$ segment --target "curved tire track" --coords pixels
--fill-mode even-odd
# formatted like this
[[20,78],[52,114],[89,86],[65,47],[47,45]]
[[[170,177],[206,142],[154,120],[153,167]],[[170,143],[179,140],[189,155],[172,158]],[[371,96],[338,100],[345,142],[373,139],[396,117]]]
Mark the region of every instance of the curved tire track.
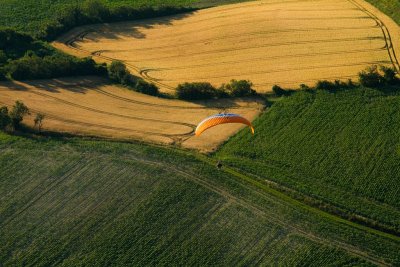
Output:
[[355,6],[361,11],[367,15],[372,19],[375,20],[381,29],[386,43],[386,46],[388,53],[390,59],[394,68],[399,75],[400,73],[400,64],[398,58],[397,60],[396,52],[393,46],[392,39],[389,31],[387,27],[378,17],[355,1],[353,0],[347,0]]

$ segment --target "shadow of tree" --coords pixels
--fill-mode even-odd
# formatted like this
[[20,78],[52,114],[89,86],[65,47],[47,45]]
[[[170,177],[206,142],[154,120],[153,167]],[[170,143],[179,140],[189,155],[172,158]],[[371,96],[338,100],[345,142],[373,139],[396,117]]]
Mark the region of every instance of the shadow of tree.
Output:
[[146,34],[142,31],[145,29],[151,29],[157,26],[163,25],[167,26],[171,26],[175,22],[189,17],[195,14],[197,11],[189,11],[189,12],[173,15],[149,19],[125,21],[121,22],[116,22],[100,24],[96,24],[84,27],[88,29],[87,34],[82,35],[80,41],[85,41],[96,42],[100,39],[114,39],[129,38],[142,39],[146,38]]
[[110,84],[109,81],[103,78],[94,76],[79,76],[77,77],[69,77],[53,79],[39,80],[32,80],[20,82],[16,82],[12,81],[6,82],[1,83],[1,85],[8,88],[12,90],[24,91],[28,91],[29,87],[33,87],[37,89],[52,93],[61,93],[66,90],[72,92],[76,93],[85,94],[89,90],[93,89],[101,85]]

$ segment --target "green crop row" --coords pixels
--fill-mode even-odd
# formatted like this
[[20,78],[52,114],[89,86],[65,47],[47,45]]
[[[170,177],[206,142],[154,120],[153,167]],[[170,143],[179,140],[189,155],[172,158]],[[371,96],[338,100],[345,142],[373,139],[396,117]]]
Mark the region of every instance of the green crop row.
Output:
[[[16,0],[2,0],[0,11],[0,27],[10,27],[20,31],[26,32],[35,36],[41,31],[56,20],[64,10],[74,6],[80,6],[84,5],[85,1],[73,0],[60,0],[56,1],[48,0],[39,1],[29,0],[20,1]],[[188,0],[137,0],[133,1],[125,0],[99,0],[108,7],[113,9],[123,7],[137,8],[144,7],[154,7],[154,8],[167,6],[174,7],[204,7],[208,6],[239,2],[243,2],[243,0]]]
[[365,265],[382,262],[400,263],[398,256],[399,242],[396,238],[354,227],[315,211],[302,208],[301,204],[292,203],[225,171],[219,171],[211,164],[199,159],[197,155],[182,151],[146,145],[72,139],[67,140],[54,138],[16,137],[0,134],[0,240],[1,246],[0,261],[6,265],[98,265],[172,265],[176,264],[227,265],[303,265],[318,266],[331,264],[336,265]]
[[400,199],[398,181],[400,171],[399,134],[397,130],[400,126],[400,96],[397,92],[400,88],[388,93],[370,89],[357,88],[359,89],[344,90],[334,93],[325,90],[299,92],[276,103],[255,122],[256,133],[254,137],[243,131],[230,140],[217,154],[218,158],[235,167],[264,179],[273,181],[307,195],[346,210],[351,214],[360,215],[386,225],[397,232],[400,228],[399,219],[400,215],[399,208]]

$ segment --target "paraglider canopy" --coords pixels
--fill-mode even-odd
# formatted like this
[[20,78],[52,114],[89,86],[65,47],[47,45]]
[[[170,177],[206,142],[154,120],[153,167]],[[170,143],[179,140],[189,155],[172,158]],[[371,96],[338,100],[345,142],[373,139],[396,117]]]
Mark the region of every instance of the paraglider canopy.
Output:
[[237,114],[229,113],[221,113],[209,117],[205,119],[201,122],[198,125],[195,131],[195,135],[198,136],[203,132],[208,129],[215,126],[222,124],[229,123],[240,123],[248,125],[250,128],[253,135],[254,133],[254,129],[250,121],[249,121],[243,117]]

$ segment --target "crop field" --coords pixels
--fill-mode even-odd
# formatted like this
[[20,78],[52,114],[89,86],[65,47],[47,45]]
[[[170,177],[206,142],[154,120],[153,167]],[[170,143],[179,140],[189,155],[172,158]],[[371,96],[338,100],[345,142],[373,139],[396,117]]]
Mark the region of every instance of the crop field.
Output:
[[5,265],[59,265],[63,266],[80,265],[169,265],[173,264],[194,265],[296,265],[313,266],[330,265],[365,266],[399,264],[400,260],[398,253],[400,244],[399,238],[358,227],[283,198],[268,189],[261,189],[226,171],[217,171],[214,166],[186,152],[138,144],[129,144],[71,139],[67,142],[56,139],[13,137],[0,133],[0,199],[0,262]]
[[400,189],[399,185],[400,169],[400,142],[398,130],[400,126],[400,101],[399,88],[391,88],[398,93],[387,94],[373,89],[357,89],[334,93],[318,91],[314,93],[300,92],[273,105],[271,109],[259,117],[255,122],[255,128],[259,130],[253,139],[240,132],[218,151],[217,157],[227,164],[252,174],[261,179],[268,179],[348,211],[384,224],[395,230],[400,231]]
[[[85,3],[85,1],[77,0],[43,0],[39,1],[33,0],[26,0],[22,1],[18,0],[1,0],[0,19],[0,25],[6,27],[11,27],[21,31],[27,32],[31,34],[36,34],[45,24],[53,22],[63,10],[71,6],[81,5]],[[123,6],[127,6],[137,8],[144,6],[149,6],[156,7],[165,6],[178,7],[182,6],[189,7],[207,7],[231,3],[244,2],[244,0],[133,0],[101,0],[108,8],[117,8]]]
[[248,79],[252,81],[259,92],[269,91],[274,84],[295,88],[302,83],[312,85],[318,80],[354,79],[360,71],[373,64],[388,65],[400,69],[396,56],[400,41],[391,37],[390,32],[399,32],[399,27],[382,13],[369,11],[373,7],[362,1],[349,1],[319,0],[311,1],[300,0],[296,1],[255,1],[206,9],[183,15],[139,21],[87,26],[76,28],[59,39],[54,45],[68,52],[78,55],[92,55],[99,61],[121,60],[128,65],[130,69],[147,80],[155,83],[165,91],[173,91],[177,84],[184,82],[208,81],[217,86],[232,79]]
[[231,101],[210,101],[206,104],[194,104],[182,101],[156,98],[131,91],[122,87],[107,85],[106,81],[95,77],[81,77],[52,80],[40,80],[27,83],[17,82],[6,82],[0,84],[0,105],[6,105],[10,106],[17,100],[23,101],[31,110],[31,117],[26,118],[24,122],[29,125],[33,126],[33,118],[36,113],[41,113],[45,115],[44,130],[67,132],[76,134],[109,137],[120,139],[136,139],[161,143],[182,145],[189,148],[194,148],[207,151],[214,148],[240,129],[241,125],[233,124],[224,126],[224,131],[212,129],[200,137],[194,137],[195,126],[206,117],[219,112],[223,106],[228,110],[242,114],[249,119],[254,119],[263,107],[252,99]]

